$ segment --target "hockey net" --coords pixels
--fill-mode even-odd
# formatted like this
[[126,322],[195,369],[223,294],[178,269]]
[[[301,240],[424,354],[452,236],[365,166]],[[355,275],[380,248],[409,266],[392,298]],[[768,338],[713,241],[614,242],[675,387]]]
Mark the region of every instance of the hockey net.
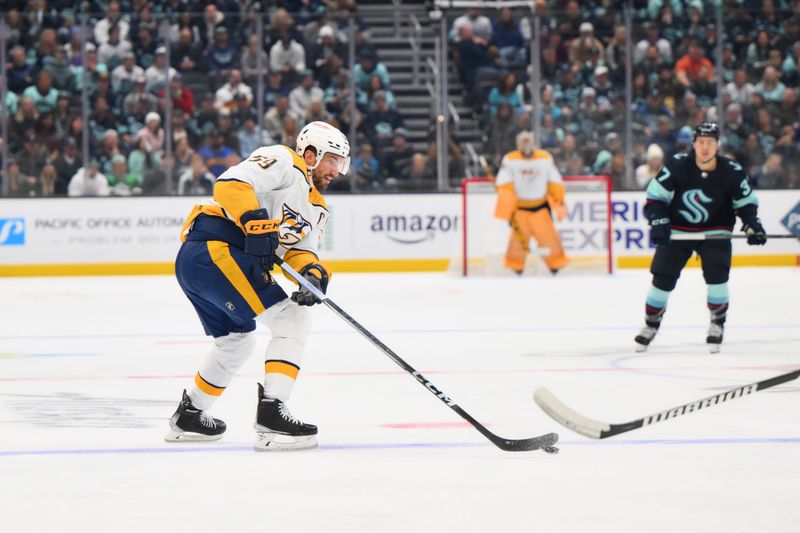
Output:
[[[611,179],[606,176],[569,176],[564,178],[567,215],[564,220],[555,222],[564,250],[572,263],[562,271],[578,273],[611,273],[613,269]],[[494,218],[496,193],[493,181],[485,177],[472,177],[462,180],[461,195],[461,217],[459,249],[450,262],[450,271],[464,276],[484,274],[493,275],[512,275],[511,271],[503,266],[503,261],[510,234],[509,223]],[[547,249],[538,247],[532,238],[524,275],[550,274],[541,258],[549,253]]]

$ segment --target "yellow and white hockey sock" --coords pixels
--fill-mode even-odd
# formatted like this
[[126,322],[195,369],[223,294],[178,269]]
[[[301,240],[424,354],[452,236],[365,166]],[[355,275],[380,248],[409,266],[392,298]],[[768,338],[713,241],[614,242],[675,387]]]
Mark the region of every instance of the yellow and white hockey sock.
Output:
[[300,364],[304,346],[297,339],[273,338],[268,345],[265,366],[264,388],[266,397],[276,398],[286,403],[291,394],[300,370]]
[[215,338],[213,347],[199,371],[195,376],[193,385],[187,392],[194,406],[203,410],[208,410],[230,383],[234,375],[246,360],[251,356],[255,343],[255,336],[253,331],[246,333],[232,333],[226,336]]
[[256,318],[270,329],[273,338],[266,349],[264,387],[266,396],[286,402],[290,396],[299,372],[306,339],[310,330],[310,313],[306,307],[301,307],[287,298],[269,308]]

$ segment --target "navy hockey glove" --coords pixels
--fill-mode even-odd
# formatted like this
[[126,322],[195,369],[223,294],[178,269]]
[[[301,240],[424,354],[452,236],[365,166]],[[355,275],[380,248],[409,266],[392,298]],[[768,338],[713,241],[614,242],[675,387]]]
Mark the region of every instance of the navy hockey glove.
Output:
[[275,255],[279,242],[279,220],[270,220],[267,210],[263,209],[253,210],[246,212],[241,216],[240,221],[245,231],[244,251],[249,254],[261,258],[262,268],[266,271],[271,271],[274,265],[275,259]]
[[759,219],[757,217],[753,217],[743,223],[742,229],[747,236],[747,243],[750,245],[763,245],[767,242],[767,238],[765,230]]
[[[312,285],[325,295],[329,280],[328,275],[324,268],[320,264],[312,263],[301,269],[299,273]],[[291,300],[301,306],[311,306],[321,301],[309,290],[301,285],[298,290],[291,295]]]
[[671,232],[669,218],[655,218],[650,220],[650,239],[653,245],[664,245],[669,244]]

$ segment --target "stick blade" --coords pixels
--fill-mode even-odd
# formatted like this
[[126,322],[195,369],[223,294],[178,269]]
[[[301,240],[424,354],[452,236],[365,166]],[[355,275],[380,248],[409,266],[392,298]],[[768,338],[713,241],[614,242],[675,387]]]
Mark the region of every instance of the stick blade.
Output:
[[548,389],[542,387],[536,389],[533,396],[535,402],[542,410],[557,422],[569,429],[585,436],[596,439],[604,438],[603,432],[609,432],[611,428],[610,424],[591,419],[581,415],[567,406],[552,394]]
[[540,436],[527,439],[513,440],[495,436],[490,439],[496,446],[505,451],[531,451],[541,449],[548,453],[557,453],[558,449],[553,446],[558,442],[559,435],[555,433],[550,433]]

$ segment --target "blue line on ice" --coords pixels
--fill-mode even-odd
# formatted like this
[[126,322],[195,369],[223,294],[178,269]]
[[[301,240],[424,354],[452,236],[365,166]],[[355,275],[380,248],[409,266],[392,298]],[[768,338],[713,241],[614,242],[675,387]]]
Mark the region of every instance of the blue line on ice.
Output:
[[[417,329],[378,329],[372,330],[374,334],[435,334],[468,333],[530,332],[567,331],[618,331],[632,331],[636,329],[630,325],[610,326],[597,326],[593,327],[581,325],[573,327],[555,326],[529,327],[465,328]],[[69,339],[106,338],[145,338],[188,337],[203,338],[202,332],[163,332],[161,333],[129,333],[107,334],[71,335],[0,335],[0,339],[7,340],[46,340]],[[738,324],[736,329],[789,329],[795,331],[800,328],[800,324],[760,324],[744,325]],[[320,330],[314,331],[314,335],[322,335],[357,334],[357,332],[347,329],[341,330]],[[704,330],[708,326],[678,325],[670,325],[670,329]],[[269,335],[265,330],[258,330],[256,334]]]
[[[122,455],[145,454],[206,453],[249,452],[254,451],[251,445],[209,446],[190,446],[177,445],[168,447],[84,449],[26,450],[16,450],[0,451],[0,457],[64,455]],[[665,439],[613,440],[590,440],[560,441],[557,446],[632,446],[697,445],[756,444],[800,444],[800,437],[755,437],[753,438],[713,438],[691,439],[687,438]],[[317,449],[323,451],[359,450],[461,448],[474,448],[491,447],[489,443],[443,442],[439,443],[382,443],[322,444]]]

